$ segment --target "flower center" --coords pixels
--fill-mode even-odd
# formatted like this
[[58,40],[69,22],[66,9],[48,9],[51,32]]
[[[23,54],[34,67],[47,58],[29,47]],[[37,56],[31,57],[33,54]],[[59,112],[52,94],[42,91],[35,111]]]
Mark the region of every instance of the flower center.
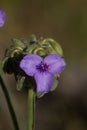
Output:
[[48,71],[50,67],[47,62],[43,63],[42,61],[40,64],[36,66],[36,70],[37,69],[41,72],[43,72]]

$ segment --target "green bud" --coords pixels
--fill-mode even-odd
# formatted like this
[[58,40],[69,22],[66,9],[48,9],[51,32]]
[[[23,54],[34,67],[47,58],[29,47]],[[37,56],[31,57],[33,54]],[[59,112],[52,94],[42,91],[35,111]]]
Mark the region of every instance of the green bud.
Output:
[[14,39],[13,38],[12,43],[10,47],[10,48],[5,51],[5,55],[1,63],[1,67],[2,67],[4,72],[10,74],[14,73],[18,73],[20,68],[19,67],[19,63],[20,61],[23,57],[23,53],[26,47],[26,44],[20,40],[16,39]]
[[50,38],[46,38],[48,39],[42,39],[37,41],[37,43],[35,43],[30,46],[29,47],[27,50],[27,55],[29,53],[36,54],[42,57],[44,57],[50,54],[58,54],[62,56],[63,56],[63,52],[61,46],[58,44],[60,43],[58,43],[54,40]]
[[58,80],[60,76],[61,75],[55,75],[55,80],[52,88],[51,91],[54,91],[58,85],[59,81]]
[[32,44],[36,42],[37,40],[36,36],[34,34],[30,36],[29,39],[29,44]]
[[15,57],[13,56],[21,53],[22,53],[22,52],[26,47],[25,42],[24,44],[21,40],[15,39],[12,40],[12,45],[10,47],[7,51],[6,56],[9,57]]
[[45,48],[43,49],[47,51],[47,55],[52,54],[58,54],[62,56],[63,55],[63,51],[59,43],[58,43],[54,40],[50,38],[48,38],[43,40],[40,42],[40,46],[41,44],[42,48]]
[[17,80],[17,90],[19,91],[25,86],[23,86],[25,78],[23,75],[21,78]]

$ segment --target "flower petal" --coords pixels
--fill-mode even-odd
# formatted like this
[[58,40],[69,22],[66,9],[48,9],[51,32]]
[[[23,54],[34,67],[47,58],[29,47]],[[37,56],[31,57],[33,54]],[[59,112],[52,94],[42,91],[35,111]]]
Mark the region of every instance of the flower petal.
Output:
[[53,85],[54,81],[54,76],[51,74],[47,72],[42,73],[44,72],[40,73],[42,72],[37,72],[34,77],[36,81],[37,87],[37,93],[44,93],[44,94],[49,92],[51,89]]
[[20,65],[20,67],[23,71],[24,69],[24,71],[27,75],[32,76],[37,72],[36,65],[40,64],[41,60],[42,61],[44,60],[39,56],[34,54],[30,54],[26,56],[21,60]]
[[46,62],[50,67],[49,68],[49,72],[53,74],[59,74],[64,70],[66,66],[66,62],[65,61],[60,55],[56,54],[50,54],[52,55],[47,55],[49,56],[45,57],[44,62]]
[[0,27],[3,27],[6,21],[6,16],[5,12],[1,9],[0,10]]

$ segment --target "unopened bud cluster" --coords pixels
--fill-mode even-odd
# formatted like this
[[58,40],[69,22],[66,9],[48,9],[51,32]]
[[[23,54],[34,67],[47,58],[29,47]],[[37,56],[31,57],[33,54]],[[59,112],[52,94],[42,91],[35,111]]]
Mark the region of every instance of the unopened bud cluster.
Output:
[[[20,61],[24,58],[23,57],[29,54],[36,54],[44,58],[45,57],[50,54],[58,54],[62,56],[63,56],[63,52],[61,46],[54,40],[50,38],[45,38],[45,39],[41,37],[40,39],[37,39],[35,35],[31,35],[29,39],[29,41],[27,41],[23,39],[19,40],[17,39],[13,39],[12,42],[11,46],[5,51],[5,55],[2,61],[2,68],[4,72],[10,74],[14,74],[15,77],[17,82],[17,90],[21,90],[21,88],[26,87],[28,88],[32,86],[35,86],[35,82],[34,79],[26,75],[23,70],[20,69],[19,65]],[[54,85],[52,89],[53,90],[57,87],[58,83],[58,79],[59,75],[55,75],[55,81]]]

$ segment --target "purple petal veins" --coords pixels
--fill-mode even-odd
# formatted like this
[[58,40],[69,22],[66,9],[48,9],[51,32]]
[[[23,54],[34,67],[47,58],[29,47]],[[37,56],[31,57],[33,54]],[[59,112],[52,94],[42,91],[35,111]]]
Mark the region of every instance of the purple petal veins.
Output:
[[0,27],[3,27],[6,21],[6,15],[4,11],[5,10],[0,9]]
[[20,64],[20,68],[23,69],[26,74],[30,76],[34,76],[37,86],[37,92],[40,93],[48,93],[51,89],[53,85],[54,81],[54,74],[59,74],[65,69],[66,65],[65,61],[60,55],[56,54],[52,54],[45,57],[44,59],[37,55],[33,54],[30,54],[26,56],[21,60]]

